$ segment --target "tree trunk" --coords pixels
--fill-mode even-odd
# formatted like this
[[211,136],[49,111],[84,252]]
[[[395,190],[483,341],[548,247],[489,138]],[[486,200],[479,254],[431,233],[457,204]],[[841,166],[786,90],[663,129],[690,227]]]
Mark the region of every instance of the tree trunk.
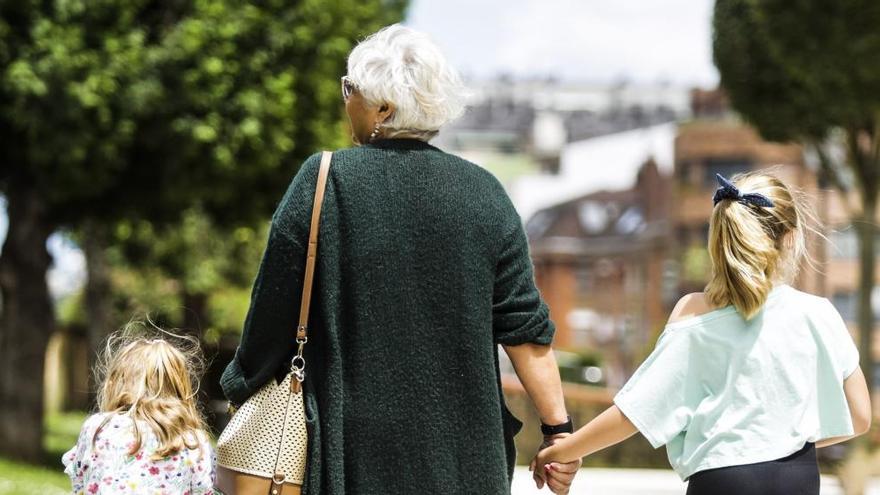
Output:
[[859,268],[858,313],[860,360],[860,365],[865,376],[869,391],[874,392],[872,343],[874,323],[874,310],[872,306],[872,293],[874,288],[875,274],[875,248],[876,228],[873,221],[876,213],[876,201],[871,199],[864,199],[862,217],[857,224],[857,230],[859,241],[859,255],[860,259]]
[[42,461],[43,380],[46,348],[54,326],[54,315],[46,277],[51,260],[45,244],[53,229],[48,218],[47,206],[36,191],[20,187],[12,187],[7,198],[9,222],[7,236],[0,258],[0,293],[3,303],[0,319],[0,408],[0,455],[35,462]]
[[[105,338],[113,330],[112,319],[112,311],[110,295],[111,287],[108,262],[106,258],[107,236],[106,230],[92,222],[87,222],[83,229],[83,247],[87,264],[87,282],[85,296],[85,302],[87,318],[88,368],[93,369]],[[97,388],[94,374],[89,372],[88,397],[89,405],[94,403]]]
[[817,193],[819,198],[819,235],[811,237],[810,243],[816,247],[816,253],[818,268],[814,271],[816,278],[816,293],[826,297],[830,297],[828,285],[827,269],[829,262],[827,237],[830,214],[830,196],[825,182],[820,180]]
[[85,411],[90,410],[94,402],[89,393],[90,389],[91,371],[89,357],[90,347],[88,343],[88,329],[84,326],[75,324],[64,328],[59,328],[64,334],[65,342],[63,360],[65,380],[63,384],[64,390],[64,401],[62,405],[62,411]]
[[183,330],[187,333],[202,338],[203,334],[209,323],[207,315],[208,305],[208,295],[204,293],[194,293],[184,288],[183,295]]

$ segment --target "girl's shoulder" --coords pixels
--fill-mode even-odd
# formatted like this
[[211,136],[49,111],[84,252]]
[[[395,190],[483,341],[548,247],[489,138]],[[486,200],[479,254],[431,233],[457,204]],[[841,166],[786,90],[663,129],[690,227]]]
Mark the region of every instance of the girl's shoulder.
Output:
[[[682,297],[674,307],[667,322],[667,329],[672,329],[690,327],[701,327],[710,321],[718,320],[714,323],[724,324],[729,323],[743,323],[733,304],[722,307],[715,306],[711,303],[703,292],[695,292]],[[826,313],[830,307],[833,312],[833,307],[827,299],[815,295],[800,291],[787,284],[779,284],[770,291],[761,311],[768,311],[772,314],[783,314],[795,319],[799,313],[813,317],[817,312]],[[799,308],[793,312],[791,308]]]
[[93,432],[109,421],[113,421],[117,415],[113,413],[101,412],[97,412],[87,417],[83,423],[81,430],[86,431],[91,431]]
[[703,292],[696,292],[685,295],[678,301],[670,314],[666,325],[665,330],[669,331],[682,328],[697,327],[704,323],[736,313],[735,308],[730,305],[723,307],[718,307],[711,304]]
[[110,426],[116,428],[131,424],[131,419],[121,414],[113,412],[98,412],[87,417],[83,424],[82,429],[85,430],[94,431],[100,428],[104,429]]
[[63,456],[63,462],[66,466],[89,455],[93,452],[93,447],[104,448],[109,448],[121,443],[128,444],[128,438],[122,440],[121,436],[130,437],[130,429],[125,427],[124,417],[114,413],[99,412],[93,414],[85,419],[80,429],[76,444],[67,452]]
[[91,442],[99,439],[113,443],[123,442],[126,443],[132,438],[134,438],[133,425],[131,418],[118,413],[106,412],[99,412],[88,417],[83,423],[80,434],[80,441],[84,441]]
[[683,296],[675,305],[668,319],[668,323],[677,323],[692,318],[704,315],[721,308],[716,308],[710,305],[706,297],[704,292],[695,292]]

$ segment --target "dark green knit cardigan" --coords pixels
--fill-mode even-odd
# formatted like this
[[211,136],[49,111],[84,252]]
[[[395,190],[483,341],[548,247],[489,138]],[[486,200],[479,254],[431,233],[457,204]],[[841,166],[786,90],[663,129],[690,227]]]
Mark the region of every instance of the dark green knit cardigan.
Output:
[[[522,424],[506,410],[500,386],[497,344],[550,343],[555,329],[535,284],[527,243],[520,219],[500,183],[484,169],[418,140],[394,139],[334,153],[321,219],[316,278],[307,351],[306,405],[310,440],[307,478],[304,488],[306,494],[509,494],[515,454],[512,440]],[[320,154],[306,160],[275,212],[268,244],[254,287],[240,346],[221,379],[225,394],[232,403],[241,403],[273,376],[279,380],[287,371],[293,351],[309,223]]]

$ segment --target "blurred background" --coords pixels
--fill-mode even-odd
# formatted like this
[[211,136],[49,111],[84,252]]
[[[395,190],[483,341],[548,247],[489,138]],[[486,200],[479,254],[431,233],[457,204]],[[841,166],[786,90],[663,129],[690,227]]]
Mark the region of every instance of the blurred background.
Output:
[[[653,346],[674,303],[685,293],[701,290],[708,277],[707,230],[715,175],[769,168],[807,194],[822,226],[809,242],[815,266],[804,266],[795,286],[829,298],[845,318],[860,349],[863,368],[872,388],[880,379],[875,331],[880,315],[880,291],[875,287],[877,198],[880,171],[880,4],[874,0],[662,0],[636,3],[607,0],[261,0],[0,0],[0,425],[0,494],[67,493],[70,485],[61,471],[60,454],[71,446],[95,398],[89,372],[102,338],[134,317],[199,335],[212,362],[203,383],[202,404],[213,426],[221,429],[227,418],[217,380],[237,343],[274,208],[303,159],[318,150],[351,146],[339,88],[347,54],[359,39],[396,21],[431,34],[474,91],[467,113],[431,142],[489,169],[504,183],[526,226],[538,285],[559,328],[554,342],[574,423],[582,425],[605,407]],[[572,493],[684,493],[685,487],[668,468],[665,454],[638,436],[584,461],[588,470]],[[880,493],[870,480],[880,469],[875,433],[822,451],[823,493]],[[540,438],[538,418],[509,367],[503,383],[510,408],[527,425],[517,438],[521,463],[531,459]],[[514,493],[534,493],[521,470],[514,484]]]

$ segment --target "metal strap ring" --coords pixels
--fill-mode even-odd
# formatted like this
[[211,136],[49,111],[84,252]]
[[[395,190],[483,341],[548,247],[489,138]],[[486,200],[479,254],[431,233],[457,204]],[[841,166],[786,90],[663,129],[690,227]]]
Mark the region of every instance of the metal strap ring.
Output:
[[[300,370],[305,368],[305,361],[304,357],[300,355],[295,355],[291,362],[291,367],[296,370],[298,369]],[[301,363],[299,366],[297,364],[298,362]]]

